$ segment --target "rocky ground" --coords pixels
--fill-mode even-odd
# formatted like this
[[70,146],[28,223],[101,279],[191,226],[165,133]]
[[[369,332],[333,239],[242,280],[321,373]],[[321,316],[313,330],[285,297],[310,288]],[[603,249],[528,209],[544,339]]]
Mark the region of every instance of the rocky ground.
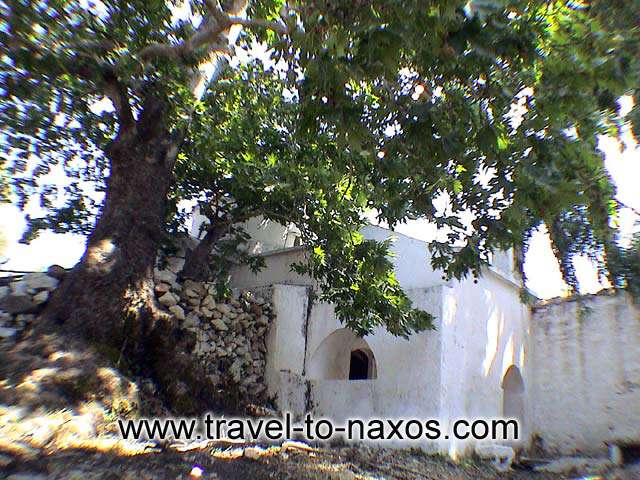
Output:
[[252,446],[224,445],[219,444],[182,451],[172,448],[163,451],[127,449],[71,448],[20,460],[5,454],[0,454],[0,462],[9,480],[78,479],[127,479],[134,480],[187,479],[264,480],[268,479],[317,480],[377,480],[381,479],[414,480],[432,480],[535,479],[631,480],[640,478],[640,469],[612,469],[597,475],[572,472],[564,474],[539,473],[515,469],[505,472],[498,472],[489,464],[471,460],[455,463],[440,457],[426,456],[419,452],[407,450],[403,451],[354,447],[323,449],[299,445],[264,448]]

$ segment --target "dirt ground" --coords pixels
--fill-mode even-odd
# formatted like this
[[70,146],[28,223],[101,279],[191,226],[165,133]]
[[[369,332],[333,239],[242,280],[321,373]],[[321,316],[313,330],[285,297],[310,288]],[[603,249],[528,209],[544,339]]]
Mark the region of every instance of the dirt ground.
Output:
[[131,480],[189,479],[252,480],[282,479],[299,480],[392,480],[441,480],[528,479],[547,480],[564,478],[588,480],[632,480],[640,478],[640,470],[630,471],[616,470],[600,475],[565,475],[536,473],[529,470],[513,469],[508,472],[498,472],[488,463],[470,460],[455,463],[442,457],[428,456],[418,451],[406,450],[372,449],[364,447],[322,448],[251,447],[247,448],[235,445],[210,445],[186,451],[179,451],[171,447],[161,451],[154,450],[143,453],[124,453],[118,450],[102,451],[84,448],[60,450],[26,458],[0,451],[0,477],[12,480],[70,479]]
[[133,455],[120,455],[113,452],[101,452],[84,449],[71,449],[25,459],[4,454],[4,473],[9,479],[12,474],[27,474],[33,476],[33,480],[41,478],[62,479],[129,479],[134,480],[199,478],[195,475],[202,471],[200,478],[233,480],[300,479],[336,480],[365,479],[514,479],[535,478],[544,479],[557,477],[521,471],[498,473],[489,465],[470,461],[455,464],[439,457],[428,457],[408,451],[364,450],[355,448],[299,450],[282,450],[253,459],[242,456],[242,450],[238,448],[214,449],[210,447],[184,452],[171,450]]

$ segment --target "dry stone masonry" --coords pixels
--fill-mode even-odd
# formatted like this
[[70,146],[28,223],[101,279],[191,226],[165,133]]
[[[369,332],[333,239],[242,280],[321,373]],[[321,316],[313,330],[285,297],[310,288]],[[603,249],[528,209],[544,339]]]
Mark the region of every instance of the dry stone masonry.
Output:
[[[178,281],[177,275],[184,263],[184,257],[174,256],[162,261],[154,273],[157,301],[175,320],[181,328],[195,336],[194,361],[202,364],[216,390],[223,396],[234,395],[234,400],[242,404],[265,404],[267,397],[265,381],[266,353],[265,338],[272,318],[271,289],[267,288],[254,291],[242,290],[233,291],[229,298],[221,298],[216,289],[216,284],[210,282]],[[7,344],[16,342],[24,330],[33,322],[64,274],[62,267],[52,267],[45,273],[33,273],[15,277],[0,279],[0,342]]]
[[0,287],[0,342],[5,344],[15,342],[21,332],[33,322],[36,314],[47,301],[51,292],[58,286],[59,280],[64,274],[64,268],[53,266],[45,273],[32,273],[21,276],[1,278]]
[[266,387],[264,378],[266,363],[266,351],[265,338],[272,318],[271,289],[267,288],[254,291],[242,290],[233,291],[229,298],[220,298],[215,283],[190,281],[178,282],[177,275],[184,263],[184,258],[175,256],[162,261],[164,268],[155,270],[155,284],[157,300],[180,324],[186,330],[195,335],[196,343],[193,353],[199,362],[204,366],[211,381],[222,393],[236,392],[240,403],[264,404],[266,400]]

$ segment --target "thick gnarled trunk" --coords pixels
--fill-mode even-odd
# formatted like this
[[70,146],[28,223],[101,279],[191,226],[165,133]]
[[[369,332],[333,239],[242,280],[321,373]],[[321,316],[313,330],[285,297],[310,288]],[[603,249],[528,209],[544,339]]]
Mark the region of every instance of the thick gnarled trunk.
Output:
[[99,342],[111,338],[124,328],[130,328],[135,336],[144,335],[152,325],[139,312],[152,303],[152,273],[165,216],[167,194],[171,181],[171,168],[165,164],[165,149],[155,142],[154,135],[147,139],[136,136],[115,141],[109,152],[111,167],[104,204],[95,228],[88,241],[84,255],[53,297],[46,312],[47,316],[71,331],[78,332]]
[[134,373],[153,377],[171,408],[184,413],[193,413],[204,408],[207,402],[206,386],[195,370],[188,353],[193,341],[177,330],[169,315],[157,309],[154,297],[153,273],[159,245],[162,240],[168,193],[173,177],[169,136],[161,123],[142,118],[129,136],[120,136],[108,151],[111,167],[104,204],[95,228],[88,241],[84,255],[53,295],[44,313],[45,326],[55,322],[62,330],[87,340],[120,367]]

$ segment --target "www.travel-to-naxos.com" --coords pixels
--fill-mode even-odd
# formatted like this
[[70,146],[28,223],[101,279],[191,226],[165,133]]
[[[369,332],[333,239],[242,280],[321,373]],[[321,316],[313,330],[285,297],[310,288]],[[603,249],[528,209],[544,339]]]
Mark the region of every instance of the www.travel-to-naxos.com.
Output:
[[126,440],[181,440],[190,441],[215,440],[277,441],[295,438],[313,441],[327,441],[337,437],[350,441],[435,441],[452,439],[467,440],[517,441],[519,437],[519,422],[514,418],[460,419],[449,422],[442,422],[436,419],[399,418],[391,419],[376,418],[366,419],[353,418],[339,424],[327,418],[315,418],[308,413],[301,421],[295,422],[288,411],[280,418],[228,418],[207,414],[200,418],[146,418],[131,420],[117,419],[121,437]]

